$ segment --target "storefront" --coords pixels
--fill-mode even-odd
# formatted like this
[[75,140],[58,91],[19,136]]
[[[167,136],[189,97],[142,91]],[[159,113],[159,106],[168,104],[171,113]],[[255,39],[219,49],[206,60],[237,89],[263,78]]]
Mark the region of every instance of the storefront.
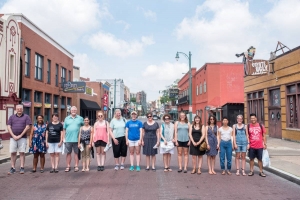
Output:
[[92,125],[96,122],[97,118],[97,111],[100,111],[101,109],[101,107],[96,102],[88,100],[82,99],[80,99],[80,115],[83,117],[88,117],[90,120],[90,124]]
[[268,133],[270,137],[285,139],[300,142],[300,123],[298,115],[300,107],[300,46],[276,56],[277,49],[274,53],[271,53],[271,58],[267,64],[262,64],[258,67],[252,67],[257,72],[254,72],[255,76],[251,76],[252,73],[245,77],[244,81],[245,89],[245,94],[244,98],[245,106],[244,110],[245,116],[245,121],[249,123],[249,117],[250,113],[256,113],[259,122],[265,124]]

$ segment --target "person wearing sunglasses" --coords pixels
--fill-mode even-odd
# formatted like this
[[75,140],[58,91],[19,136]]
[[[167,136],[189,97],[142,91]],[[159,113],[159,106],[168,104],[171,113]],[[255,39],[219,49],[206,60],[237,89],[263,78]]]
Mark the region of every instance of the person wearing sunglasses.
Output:
[[182,166],[183,154],[184,156],[184,173],[187,173],[187,168],[189,155],[188,151],[189,151],[190,140],[189,142],[189,130],[190,124],[188,121],[186,114],[183,112],[182,111],[179,115],[179,119],[178,120],[175,124],[175,139],[177,148],[178,156],[178,163],[179,167],[178,171],[179,173],[182,172]]
[[129,171],[134,171],[134,153],[136,153],[136,163],[137,163],[136,167],[136,171],[139,172],[140,170],[140,154],[141,144],[140,139],[142,135],[142,127],[143,125],[141,121],[137,120],[137,112],[135,111],[134,110],[131,114],[131,120],[129,120],[126,124],[126,137],[127,141],[126,142],[127,146],[129,146],[130,156],[130,161],[131,167],[130,165]]
[[153,120],[153,116],[152,113],[149,113],[145,116],[147,116],[147,120],[143,125],[142,143],[143,149],[143,154],[146,155],[146,171],[149,171],[150,165],[150,158],[151,156],[152,170],[152,171],[156,171],[155,165],[156,159],[157,149],[160,143],[159,142],[159,127],[158,123]]
[[210,175],[216,174],[215,169],[214,171],[215,163],[215,159],[218,152],[219,146],[218,148],[217,134],[218,130],[216,118],[214,115],[210,115],[208,119],[208,126],[206,126],[205,133],[206,140],[207,146],[207,151],[206,153],[207,157],[207,161],[209,173]]
[[170,167],[171,154],[174,154],[174,124],[170,122],[171,117],[169,114],[165,114],[163,117],[163,119],[164,123],[162,123],[160,131],[161,142],[160,143],[160,154],[163,154],[164,170],[164,172],[171,172],[172,170]]
[[[111,121],[110,126],[111,130],[110,131],[110,135],[112,139],[112,142],[113,152],[115,160],[115,168],[114,168],[116,171],[120,169],[123,170],[124,170],[124,164],[127,153],[126,136],[125,133],[126,121],[121,115],[121,110],[116,108],[114,117]],[[118,163],[120,163],[119,159],[121,156],[121,164]]]
[[97,165],[97,171],[103,171],[104,169],[104,165],[106,158],[105,146],[109,146],[109,122],[105,121],[104,119],[104,115],[102,111],[100,111],[97,114],[97,118],[99,119],[95,122],[94,127],[94,133],[93,137],[94,145],[96,149]]

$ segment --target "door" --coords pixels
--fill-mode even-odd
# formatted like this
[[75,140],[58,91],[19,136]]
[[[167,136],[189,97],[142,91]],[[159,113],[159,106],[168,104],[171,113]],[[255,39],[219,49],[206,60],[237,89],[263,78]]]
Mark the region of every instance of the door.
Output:
[[282,137],[281,120],[281,113],[280,109],[276,108],[278,109],[270,109],[269,112],[269,135],[270,137],[279,138],[281,139]]

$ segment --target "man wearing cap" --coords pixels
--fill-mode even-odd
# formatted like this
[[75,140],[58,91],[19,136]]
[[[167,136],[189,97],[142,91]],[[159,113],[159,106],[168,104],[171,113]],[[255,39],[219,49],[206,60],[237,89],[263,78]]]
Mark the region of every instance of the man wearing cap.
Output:
[[140,170],[140,154],[141,144],[140,139],[142,136],[142,127],[143,125],[141,121],[137,120],[137,115],[136,111],[133,111],[131,114],[131,120],[129,120],[126,124],[126,143],[129,147],[130,155],[130,162],[131,166],[129,169],[130,171],[134,171],[134,163],[133,165],[134,157],[134,151],[136,154],[136,160],[137,164],[136,167],[136,171],[139,172]]

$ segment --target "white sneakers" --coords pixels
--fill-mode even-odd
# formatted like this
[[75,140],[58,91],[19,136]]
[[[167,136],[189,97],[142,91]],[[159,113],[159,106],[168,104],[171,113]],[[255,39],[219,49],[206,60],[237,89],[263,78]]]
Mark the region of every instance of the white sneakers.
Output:
[[108,143],[104,149],[104,152],[107,152],[112,146],[111,142],[108,146]]

